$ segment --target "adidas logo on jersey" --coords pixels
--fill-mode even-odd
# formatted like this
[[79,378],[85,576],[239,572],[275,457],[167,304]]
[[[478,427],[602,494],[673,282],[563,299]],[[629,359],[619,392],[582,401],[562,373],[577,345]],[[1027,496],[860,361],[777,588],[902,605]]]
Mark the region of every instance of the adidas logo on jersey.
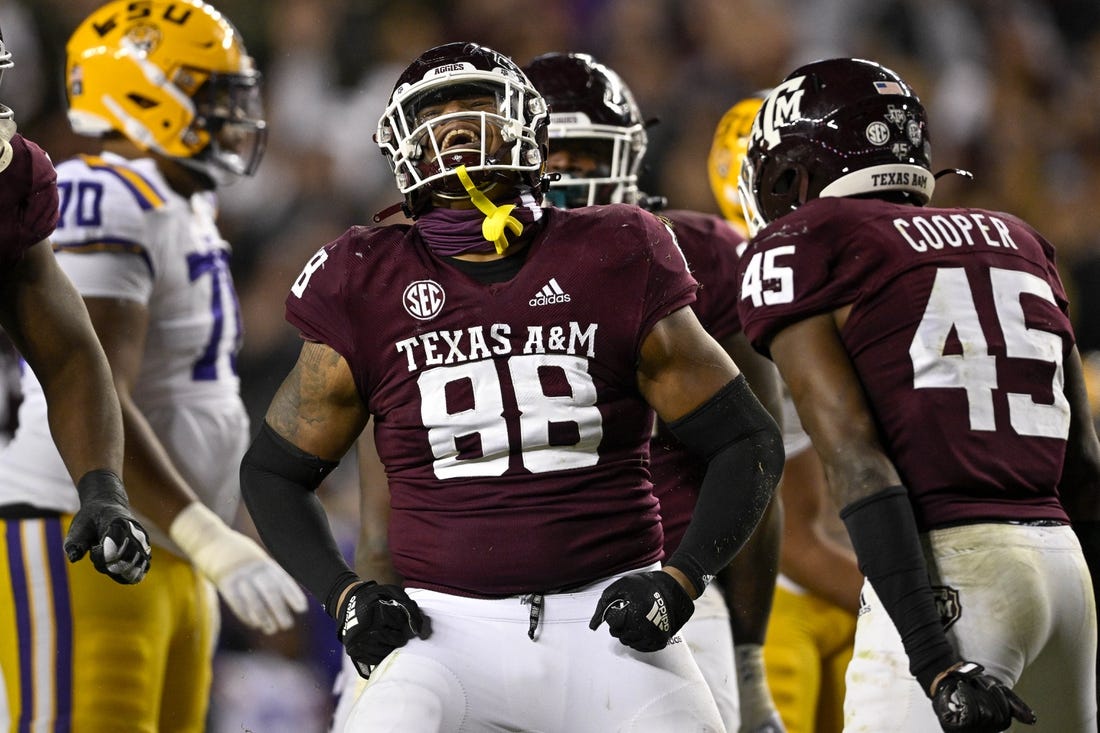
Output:
[[551,278],[529,302],[529,306],[540,306],[559,303],[567,303],[571,301],[571,297],[560,287],[555,278]]

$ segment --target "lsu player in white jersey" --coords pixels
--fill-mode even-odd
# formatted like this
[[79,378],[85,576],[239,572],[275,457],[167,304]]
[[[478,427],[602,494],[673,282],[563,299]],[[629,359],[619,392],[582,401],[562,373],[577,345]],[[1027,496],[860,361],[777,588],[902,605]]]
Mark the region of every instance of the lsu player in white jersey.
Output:
[[[26,731],[56,721],[77,733],[117,731],[203,731],[205,725],[218,623],[216,589],[243,622],[269,633],[288,628],[307,606],[302,590],[252,539],[230,528],[239,503],[238,465],[251,437],[234,364],[243,333],[229,265],[230,248],[216,227],[216,185],[229,176],[252,175],[261,159],[265,137],[258,74],[238,32],[216,9],[197,0],[116,1],[95,10],[74,32],[67,46],[67,98],[73,131],[102,138],[102,153],[68,160],[58,166],[59,222],[53,239],[58,261],[81,293],[110,362],[122,409],[125,434],[124,481],[156,548],[156,560],[142,585],[118,590],[96,582],[95,574],[74,575],[67,590],[49,586],[58,579],[49,566],[27,583],[52,593],[54,608],[42,609],[16,596],[14,612],[0,617],[7,624],[21,624],[18,668],[4,671],[13,722]],[[0,497],[13,496],[72,515],[77,497],[47,429],[46,407],[39,385],[27,371],[17,433],[0,458]],[[33,664],[35,647],[52,649],[57,661],[50,666]]]
[[[121,479],[123,462],[123,423],[109,365],[79,294],[58,265],[49,240],[58,220],[57,174],[46,152],[18,133],[13,110],[0,103],[0,327],[13,348],[4,355],[5,366],[15,367],[0,376],[6,387],[18,384],[21,358],[40,375],[49,411],[47,428],[56,441],[71,481],[69,495],[75,504],[64,519],[54,506],[37,506],[23,497],[0,494],[0,647],[0,731],[12,727],[3,671],[16,668],[20,654],[44,671],[53,663],[54,648],[63,646],[66,638],[62,632],[54,645],[21,645],[30,635],[19,633],[53,613],[53,604],[63,604],[67,597],[48,586],[31,582],[45,566],[60,577],[85,573],[88,564],[120,584],[138,583],[149,569],[150,551],[146,533],[133,517]],[[41,616],[23,615],[16,620],[16,596],[41,609]],[[0,77],[15,63],[0,34]],[[89,562],[69,566],[88,554]]]

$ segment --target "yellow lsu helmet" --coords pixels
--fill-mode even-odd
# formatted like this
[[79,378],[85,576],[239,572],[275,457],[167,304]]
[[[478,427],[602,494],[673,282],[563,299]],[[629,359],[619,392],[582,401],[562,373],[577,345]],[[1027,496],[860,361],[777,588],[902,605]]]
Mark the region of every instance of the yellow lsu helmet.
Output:
[[747,152],[748,139],[755,116],[761,107],[769,90],[763,90],[739,101],[726,112],[717,125],[708,159],[708,173],[712,192],[724,217],[743,234],[747,234],[748,228],[738,193],[738,185],[742,163]]
[[266,126],[262,111],[259,75],[238,31],[219,11],[200,0],[113,0],[89,15],[74,31],[66,46],[66,92],[70,125],[75,133],[97,137],[117,131],[141,148],[163,154],[213,177],[219,169],[240,175],[252,175],[258,166],[266,143]]

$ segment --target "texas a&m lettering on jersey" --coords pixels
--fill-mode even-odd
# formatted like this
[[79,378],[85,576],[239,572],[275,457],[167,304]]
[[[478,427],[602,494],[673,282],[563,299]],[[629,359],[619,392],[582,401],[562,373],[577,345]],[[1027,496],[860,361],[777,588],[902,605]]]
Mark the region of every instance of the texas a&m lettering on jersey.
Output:
[[[639,542],[649,562],[661,558],[661,522],[645,466],[652,414],[638,395],[635,365],[642,342],[657,321],[694,301],[697,286],[671,233],[656,217],[633,206],[614,205],[573,210],[549,209],[518,273],[505,282],[480,283],[430,252],[415,229],[404,225],[353,229],[312,257],[287,299],[287,317],[306,338],[329,345],[345,359],[374,421],[376,445],[387,470],[391,493],[391,549],[397,571],[417,585],[465,595],[505,595],[535,583],[550,590],[584,582],[577,572],[605,576],[637,566]],[[442,480],[445,489],[424,491]]]
[[[477,326],[463,330],[426,332],[398,342],[395,348],[406,357],[409,371],[448,364],[455,364],[487,358],[511,355],[519,342],[512,339],[512,326],[506,323],[497,323],[486,326]],[[597,324],[572,321],[563,325],[528,325],[518,354],[555,354],[582,355],[589,359],[595,357]]]
[[[904,206],[877,200],[826,198],[811,201],[757,233],[739,263],[740,313],[746,333],[757,347],[764,350],[773,336],[797,321],[848,305],[852,307],[840,333],[863,385],[885,441],[908,489],[923,499],[914,506],[922,528],[1001,515],[1009,505],[1016,519],[1067,520],[1056,498],[1069,428],[1069,408],[1063,393],[1063,358],[1074,346],[1066,296],[1053,261],[1053,248],[1027,224],[1008,214],[978,210]],[[1049,387],[1035,392],[1037,378]],[[980,481],[982,500],[972,498]]]

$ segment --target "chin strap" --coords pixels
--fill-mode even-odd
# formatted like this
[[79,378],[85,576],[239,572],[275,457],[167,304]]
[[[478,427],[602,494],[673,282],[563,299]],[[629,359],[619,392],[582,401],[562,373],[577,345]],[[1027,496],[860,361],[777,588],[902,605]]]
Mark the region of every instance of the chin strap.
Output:
[[[400,202],[393,204],[376,213],[372,218],[375,223],[379,223],[384,220],[394,215],[405,208],[404,202]],[[408,215],[408,211],[406,209],[406,215]],[[410,216],[409,218],[414,218]]]
[[947,168],[934,174],[934,179],[938,181],[941,177],[953,174],[974,181],[974,175],[968,170],[956,168]]
[[523,224],[509,213],[515,208],[515,204],[509,204],[498,206],[492,203],[482,192],[478,190],[467,172],[466,167],[462,165],[455,169],[460,181],[470,197],[471,201],[477,209],[487,216],[482,225],[482,234],[487,241],[494,242],[497,254],[503,254],[510,244],[504,231],[506,227],[517,236],[523,233]]

